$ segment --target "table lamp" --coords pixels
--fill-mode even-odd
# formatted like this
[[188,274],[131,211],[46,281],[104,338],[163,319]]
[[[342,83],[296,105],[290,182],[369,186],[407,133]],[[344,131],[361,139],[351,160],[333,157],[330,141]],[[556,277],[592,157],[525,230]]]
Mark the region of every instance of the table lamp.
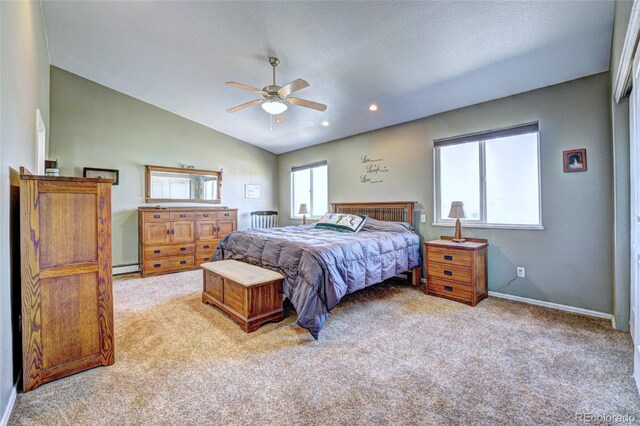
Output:
[[466,241],[462,236],[460,219],[466,217],[464,212],[463,203],[462,201],[452,201],[451,208],[448,217],[456,219],[455,228],[455,234],[452,240],[454,242],[461,243]]
[[300,206],[298,214],[302,214],[303,216],[303,224],[306,224],[306,214],[308,214],[307,205],[306,203],[301,203]]

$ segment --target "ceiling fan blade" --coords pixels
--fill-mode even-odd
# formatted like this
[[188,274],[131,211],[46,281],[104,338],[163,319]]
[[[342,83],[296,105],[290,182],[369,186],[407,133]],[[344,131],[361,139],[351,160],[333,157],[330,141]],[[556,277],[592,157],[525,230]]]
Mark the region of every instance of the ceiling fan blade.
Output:
[[328,107],[324,104],[319,103],[307,100],[291,97],[290,97],[286,100],[292,104],[321,111],[325,111]]
[[225,111],[228,113],[233,113],[246,108],[248,107],[262,102],[262,100],[257,99],[259,100],[253,100],[242,104],[227,110]]
[[276,123],[282,123],[286,121],[286,118],[284,113],[282,113],[274,116]]
[[227,82],[224,84],[234,87],[254,92],[254,93],[263,94],[263,90],[247,85],[235,82]]
[[307,87],[309,87],[309,83],[302,79],[298,79],[282,87],[278,90],[278,94],[283,98],[288,96],[292,93],[298,91]]

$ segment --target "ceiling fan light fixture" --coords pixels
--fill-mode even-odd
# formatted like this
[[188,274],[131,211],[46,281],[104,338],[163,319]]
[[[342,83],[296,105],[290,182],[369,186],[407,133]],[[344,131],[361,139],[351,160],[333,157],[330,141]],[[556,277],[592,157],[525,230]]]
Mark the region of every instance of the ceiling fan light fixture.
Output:
[[272,115],[276,115],[280,114],[284,112],[288,109],[287,105],[285,103],[277,101],[264,101],[261,106],[263,110]]

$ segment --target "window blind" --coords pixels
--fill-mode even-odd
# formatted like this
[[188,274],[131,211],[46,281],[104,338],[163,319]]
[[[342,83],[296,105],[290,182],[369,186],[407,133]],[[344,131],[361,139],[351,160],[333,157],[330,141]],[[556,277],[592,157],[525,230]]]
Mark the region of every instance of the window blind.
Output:
[[496,130],[486,131],[474,133],[453,137],[438,139],[434,140],[434,147],[438,147],[461,144],[480,141],[506,137],[529,133],[538,132],[539,128],[538,122],[534,122],[532,123],[524,124]]
[[291,172],[294,172],[313,168],[321,166],[327,165],[327,160],[323,160],[299,166],[292,166],[291,168]]

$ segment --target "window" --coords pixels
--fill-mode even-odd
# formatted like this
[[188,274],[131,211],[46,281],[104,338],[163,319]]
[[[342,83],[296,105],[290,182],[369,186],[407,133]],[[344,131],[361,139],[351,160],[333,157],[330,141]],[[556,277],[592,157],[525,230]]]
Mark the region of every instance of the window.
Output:
[[302,216],[299,212],[301,204],[306,204],[308,213],[307,217],[320,217],[326,213],[328,209],[328,182],[327,161],[323,161],[291,168],[291,218],[301,218]]
[[462,222],[473,226],[526,228],[541,229],[539,162],[539,139],[538,122],[506,129],[438,140],[434,141],[435,175],[435,224],[452,224],[454,220],[447,218],[452,201],[463,201],[466,218]]

